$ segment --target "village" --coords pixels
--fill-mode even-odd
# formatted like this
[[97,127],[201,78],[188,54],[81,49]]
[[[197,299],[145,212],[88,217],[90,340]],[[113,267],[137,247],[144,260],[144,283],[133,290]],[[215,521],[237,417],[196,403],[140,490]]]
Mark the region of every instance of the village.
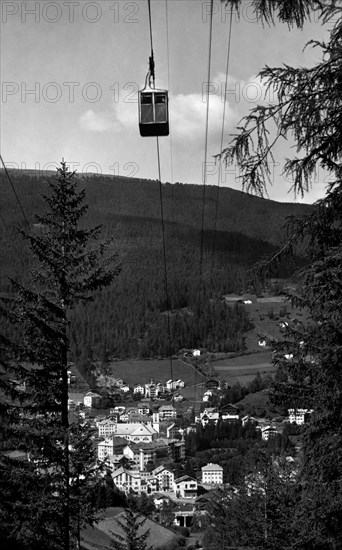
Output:
[[[133,386],[126,384],[124,380],[101,374],[97,377],[98,391],[86,391],[82,402],[69,399],[70,421],[87,422],[92,426],[94,433],[93,440],[98,462],[112,479],[115,487],[125,494],[148,495],[152,497],[156,511],[164,506],[172,505],[173,525],[177,527],[191,527],[195,518],[205,513],[207,499],[214,493],[227,488],[233,493],[238,490],[225,482],[224,469],[220,464],[208,462],[192,475],[185,473],[183,467],[187,459],[185,439],[200,425],[204,428],[222,423],[235,423],[243,427],[250,425],[258,432],[260,441],[268,441],[282,434],[285,426],[290,424],[300,426],[307,422],[312,411],[307,409],[289,409],[287,417],[282,422],[243,414],[235,404],[211,406],[213,396],[220,402],[221,387],[219,382],[202,387],[200,398],[201,402],[197,415],[192,403],[186,409],[182,392],[186,384],[181,380],[154,381],[144,384],[138,382]],[[106,410],[103,409],[103,388],[109,388],[117,403]],[[291,456],[287,460],[292,463],[293,476],[297,470],[296,459]],[[104,401],[108,405],[108,393]],[[72,375],[70,369],[69,374],[70,383]],[[298,445],[297,454],[301,451]],[[181,415],[179,405],[182,404]]]

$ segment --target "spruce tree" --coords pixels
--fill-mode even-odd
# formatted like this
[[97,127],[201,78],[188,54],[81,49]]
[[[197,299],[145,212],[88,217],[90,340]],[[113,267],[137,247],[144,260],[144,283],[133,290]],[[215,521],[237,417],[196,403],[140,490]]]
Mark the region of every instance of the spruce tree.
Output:
[[[69,317],[76,304],[90,300],[95,291],[110,284],[119,271],[116,255],[111,252],[109,243],[97,242],[101,227],[88,229],[81,224],[88,207],[84,205],[85,191],[79,190],[76,174],[69,171],[63,160],[54,181],[50,182],[50,193],[42,196],[48,208],[45,214],[36,216],[37,222],[30,233],[22,233],[36,261],[30,288],[26,288],[16,281],[11,282],[16,297],[4,304],[2,311],[17,330],[16,342],[1,338],[2,365],[6,373],[2,381],[1,432],[3,451],[0,456],[1,464],[1,494],[0,525],[1,535],[9,547],[14,544],[26,549],[69,550],[79,545],[79,530],[85,523],[94,521],[96,513],[92,488],[98,482],[94,466],[95,461],[88,429],[80,424],[70,426],[68,411],[68,379]],[[21,459],[16,457],[21,450]]]
[[[283,173],[292,179],[294,192],[302,194],[310,190],[311,180],[319,172],[330,180],[325,196],[314,205],[312,213],[304,218],[291,220],[289,224],[289,240],[282,250],[267,262],[262,262],[256,271],[259,278],[270,274],[277,261],[292,251],[297,244],[304,243],[307,253],[307,265],[298,276],[300,282],[297,293],[292,299],[293,304],[308,311],[308,321],[301,324],[289,324],[283,340],[271,342],[276,353],[275,361],[281,371],[274,389],[274,400],[286,407],[302,407],[314,409],[310,424],[305,428],[303,442],[303,458],[298,487],[300,496],[293,525],[293,547],[300,549],[339,548],[342,540],[342,499],[341,494],[342,472],[342,430],[341,426],[342,404],[342,330],[342,165],[341,115],[342,111],[342,50],[341,46],[342,26],[342,5],[341,1],[300,0],[252,1],[260,22],[271,24],[276,20],[300,27],[313,16],[329,26],[330,37],[325,41],[310,43],[321,55],[321,61],[310,67],[266,67],[259,75],[269,89],[275,92],[276,102],[255,107],[240,124],[239,132],[223,153],[221,160],[238,164],[242,172],[242,181],[245,189],[263,194],[271,180],[273,153],[276,143],[284,139],[294,140],[297,155],[284,161]],[[241,0],[227,0],[238,11],[242,4]],[[285,355],[292,354],[292,361],[285,361]]]
[[138,513],[131,507],[125,507],[123,518],[116,520],[117,523],[123,532],[123,535],[112,532],[115,538],[112,543],[113,548],[116,550],[150,550],[147,546],[147,540],[149,536],[150,529],[144,529],[144,525],[147,519],[140,513]]

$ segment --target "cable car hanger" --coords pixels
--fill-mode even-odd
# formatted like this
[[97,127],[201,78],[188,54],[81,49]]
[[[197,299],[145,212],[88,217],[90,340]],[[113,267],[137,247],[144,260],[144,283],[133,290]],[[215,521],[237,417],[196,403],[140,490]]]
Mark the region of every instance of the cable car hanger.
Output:
[[150,26],[151,48],[151,54],[149,58],[149,70],[146,76],[144,89],[138,92],[139,120],[139,125],[140,135],[144,137],[165,136],[169,135],[168,97],[168,91],[163,89],[155,89],[155,68],[152,38],[152,29],[151,22],[150,1],[149,3],[149,16]]

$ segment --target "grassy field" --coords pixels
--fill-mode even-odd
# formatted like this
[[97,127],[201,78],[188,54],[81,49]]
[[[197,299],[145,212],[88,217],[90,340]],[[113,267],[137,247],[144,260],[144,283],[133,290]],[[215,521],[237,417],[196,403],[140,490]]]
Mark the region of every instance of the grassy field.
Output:
[[[149,383],[152,379],[155,381],[165,382],[171,378],[171,371],[170,360],[127,360],[114,362],[109,365],[113,375],[118,378],[122,378],[125,382],[131,385],[138,383]],[[193,367],[180,360],[172,360],[172,369],[173,379],[180,379],[184,381],[186,385],[190,385],[194,383],[195,373]],[[197,379],[204,379],[201,375],[197,374]]]
[[223,379],[227,381],[229,385],[233,385],[238,382],[242,385],[246,385],[248,383],[255,377],[258,372],[263,376],[267,374],[273,374],[275,369],[271,361],[271,354],[270,350],[265,352],[260,352],[241,356],[234,358],[225,359],[215,362],[215,370],[219,379]]
[[253,298],[252,303],[245,306],[247,311],[254,326],[253,330],[247,333],[245,342],[248,352],[257,351],[261,349],[258,343],[260,338],[265,337],[279,339],[282,334],[281,327],[278,325],[283,321],[289,322],[295,318],[304,322],[307,318],[307,312],[292,307],[290,302],[285,300],[283,296],[266,296],[262,298]]
[[[123,520],[122,509],[114,508],[109,508],[106,512],[105,517],[97,524],[95,528],[88,527],[82,531],[82,548],[92,550],[109,550],[113,547],[111,543],[114,534],[124,535],[122,528],[118,524],[116,519]],[[152,549],[166,547],[177,540],[177,535],[172,531],[147,518],[145,523],[141,529],[141,533],[145,532],[149,529],[150,530],[147,542],[148,547]]]
[[[255,377],[258,372],[262,375],[270,373],[274,373],[274,368],[271,362],[271,351],[261,351],[261,352],[239,356],[234,358],[224,359],[216,361],[212,364],[215,377],[219,380],[226,380],[230,386],[238,382],[242,385],[246,385]],[[133,385],[138,382],[144,383],[149,382],[153,379],[155,381],[165,381],[171,378],[170,360],[152,360],[142,361],[128,360],[115,362],[111,364],[111,369],[114,376],[122,379],[128,384]],[[172,361],[173,371],[173,378],[177,379],[180,378],[186,383],[185,388],[179,391],[184,397],[185,401],[177,406],[181,413],[190,406],[194,406],[198,411],[206,387],[205,385],[207,378],[200,374],[190,365],[180,359]]]

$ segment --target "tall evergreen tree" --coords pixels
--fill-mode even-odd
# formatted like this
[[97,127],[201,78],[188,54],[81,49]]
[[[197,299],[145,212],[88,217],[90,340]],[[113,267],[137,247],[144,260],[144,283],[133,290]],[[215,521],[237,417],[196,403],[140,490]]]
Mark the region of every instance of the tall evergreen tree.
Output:
[[36,262],[31,287],[26,288],[16,281],[11,281],[16,297],[5,304],[3,311],[17,329],[16,342],[1,338],[2,359],[6,374],[2,383],[1,432],[4,450],[1,454],[1,493],[0,524],[1,536],[11,544],[21,544],[24,549],[56,549],[70,550],[78,545],[80,526],[95,519],[95,503],[92,499],[92,487],[95,482],[94,459],[89,432],[79,424],[70,426],[68,411],[68,377],[69,321],[70,313],[77,303],[91,300],[94,291],[110,284],[119,271],[116,255],[110,251],[110,243],[96,243],[101,228],[85,229],[81,223],[88,206],[84,205],[85,190],[78,190],[76,174],[68,170],[63,160],[55,180],[50,183],[50,195],[43,195],[48,211],[42,216],[38,216],[33,232],[21,234],[28,242]]
[[144,529],[144,525],[147,519],[140,513],[137,513],[131,506],[124,509],[124,515],[122,519],[116,520],[124,534],[112,533],[115,537],[112,544],[115,550],[150,550],[147,546],[147,540],[149,536],[150,529]]
[[[300,220],[293,220],[289,226],[290,240],[280,253],[259,267],[258,274],[267,275],[276,261],[303,239],[308,251],[308,263],[300,275],[300,288],[297,296],[292,297],[294,304],[309,311],[309,322],[289,327],[282,342],[273,342],[276,353],[276,362],[286,376],[275,387],[275,398],[285,406],[302,406],[314,409],[311,422],[304,432],[303,463],[300,474],[301,494],[294,527],[294,546],[301,549],[341,548],[342,538],[342,500],[341,493],[342,471],[342,430],[341,426],[342,404],[342,307],[342,135],[341,115],[342,111],[341,79],[342,69],[342,3],[338,0],[293,0],[264,1],[252,0],[260,21],[271,23],[276,20],[300,27],[315,13],[316,18],[330,26],[330,38],[324,42],[314,41],[312,45],[321,53],[321,61],[312,67],[266,67],[259,75],[275,93],[277,99],[274,103],[260,105],[253,109],[240,126],[240,132],[224,152],[223,157],[228,163],[236,161],[242,170],[243,184],[246,189],[264,193],[271,176],[271,166],[275,144],[283,138],[294,139],[298,155],[284,162],[284,174],[293,179],[293,191],[302,194],[309,190],[312,177],[319,172],[330,177],[325,197],[317,202],[312,214]],[[239,10],[242,2],[238,0],[227,1]],[[291,353],[292,361],[285,361],[284,354]]]

